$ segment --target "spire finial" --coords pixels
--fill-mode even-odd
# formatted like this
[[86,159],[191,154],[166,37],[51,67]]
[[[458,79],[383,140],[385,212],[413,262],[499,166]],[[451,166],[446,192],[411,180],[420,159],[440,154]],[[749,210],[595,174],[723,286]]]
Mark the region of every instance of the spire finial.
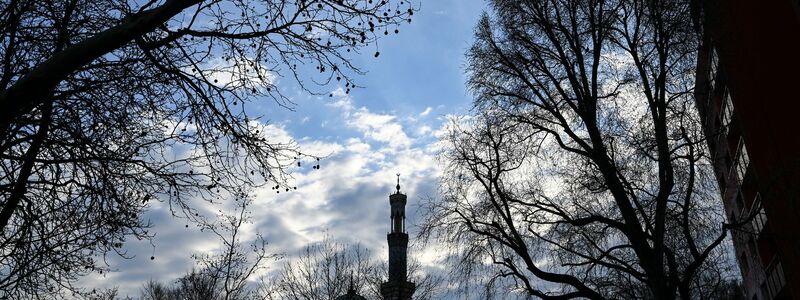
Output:
[[395,174],[397,175],[397,186],[396,184],[397,193],[400,193],[400,184],[399,180],[400,176],[400,173]]

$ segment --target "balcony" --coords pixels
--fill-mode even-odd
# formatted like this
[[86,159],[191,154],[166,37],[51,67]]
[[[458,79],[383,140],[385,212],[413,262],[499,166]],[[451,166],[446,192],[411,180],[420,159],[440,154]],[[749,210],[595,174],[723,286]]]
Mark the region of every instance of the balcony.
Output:
[[784,274],[780,260],[775,256],[765,270],[766,280],[766,286],[769,299],[777,299],[786,284]]
[[736,189],[740,187],[747,173],[748,168],[750,163],[750,159],[745,145],[742,137],[740,137],[737,145],[736,150],[733,154],[734,160],[728,172],[728,181],[734,184]]
[[756,212],[751,222],[752,229],[754,234],[757,237],[761,236],[761,234],[766,226],[768,221],[767,216],[763,207],[761,198],[760,193],[756,193],[756,195],[750,210],[751,213]]
[[710,53],[709,62],[708,60],[709,67],[707,76],[708,88],[709,86],[708,100],[713,99],[713,92],[716,86],[719,64],[719,59],[717,54],[716,49],[712,49]]
[[720,127],[721,135],[727,137],[729,132],[729,127],[732,125],[734,110],[733,104],[731,99],[729,91],[726,86],[724,92],[723,101],[722,101],[719,118],[720,122]]

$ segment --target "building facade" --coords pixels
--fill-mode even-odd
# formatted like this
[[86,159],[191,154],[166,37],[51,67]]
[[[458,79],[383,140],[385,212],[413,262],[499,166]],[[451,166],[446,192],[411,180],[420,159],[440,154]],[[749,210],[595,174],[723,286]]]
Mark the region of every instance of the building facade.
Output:
[[728,221],[736,227],[732,231],[732,238],[743,281],[747,299],[800,299],[800,164],[800,141],[796,136],[800,126],[800,107],[797,87],[800,81],[800,2],[793,0],[752,1],[748,0],[707,0],[698,2],[698,26],[703,39],[698,56],[696,91],[696,102],[702,121]]

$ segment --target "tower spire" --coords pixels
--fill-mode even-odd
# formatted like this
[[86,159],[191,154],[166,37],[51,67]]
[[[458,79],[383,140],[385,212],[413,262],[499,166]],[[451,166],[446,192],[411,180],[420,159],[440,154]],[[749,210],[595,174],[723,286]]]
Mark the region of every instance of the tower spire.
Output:
[[397,178],[396,193],[400,194],[400,180],[399,182],[400,177],[400,173],[398,173],[396,174]]

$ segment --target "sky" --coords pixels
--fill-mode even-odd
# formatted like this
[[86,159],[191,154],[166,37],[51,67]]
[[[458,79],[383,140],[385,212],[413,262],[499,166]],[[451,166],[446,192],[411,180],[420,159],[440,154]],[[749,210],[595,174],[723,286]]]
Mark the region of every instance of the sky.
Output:
[[[252,223],[244,228],[245,236],[251,239],[259,232],[269,243],[270,248],[290,259],[308,244],[320,241],[327,236],[346,243],[359,243],[384,259],[387,251],[386,233],[389,229],[389,210],[388,195],[393,192],[397,173],[401,174],[401,190],[408,195],[407,213],[410,235],[414,236],[420,201],[435,198],[440,167],[436,159],[438,137],[449,116],[466,114],[471,106],[471,98],[465,87],[464,53],[472,41],[473,29],[486,5],[482,0],[422,0],[412,23],[399,27],[400,33],[379,40],[380,57],[375,58],[369,48],[353,58],[353,62],[368,74],[355,76],[356,82],[362,87],[345,94],[340,86],[332,86],[329,95],[316,96],[303,92],[288,78],[278,78],[275,84],[295,102],[291,109],[282,108],[266,99],[256,99],[247,106],[249,115],[260,115],[275,139],[296,140],[302,152],[323,156],[319,170],[300,168],[293,171],[297,191],[277,194],[267,186],[253,192],[255,196],[251,211]],[[130,240],[125,245],[127,260],[112,254],[105,258],[114,272],[94,274],[82,280],[82,285],[100,288],[118,287],[120,295],[137,296],[142,285],[150,279],[169,283],[191,270],[194,265],[191,254],[214,252],[220,245],[216,237],[171,216],[166,206],[155,204],[144,217],[152,223],[155,236],[151,241]],[[423,264],[435,264],[438,259],[433,253],[423,251],[418,254]],[[275,270],[282,261],[268,267]]]

